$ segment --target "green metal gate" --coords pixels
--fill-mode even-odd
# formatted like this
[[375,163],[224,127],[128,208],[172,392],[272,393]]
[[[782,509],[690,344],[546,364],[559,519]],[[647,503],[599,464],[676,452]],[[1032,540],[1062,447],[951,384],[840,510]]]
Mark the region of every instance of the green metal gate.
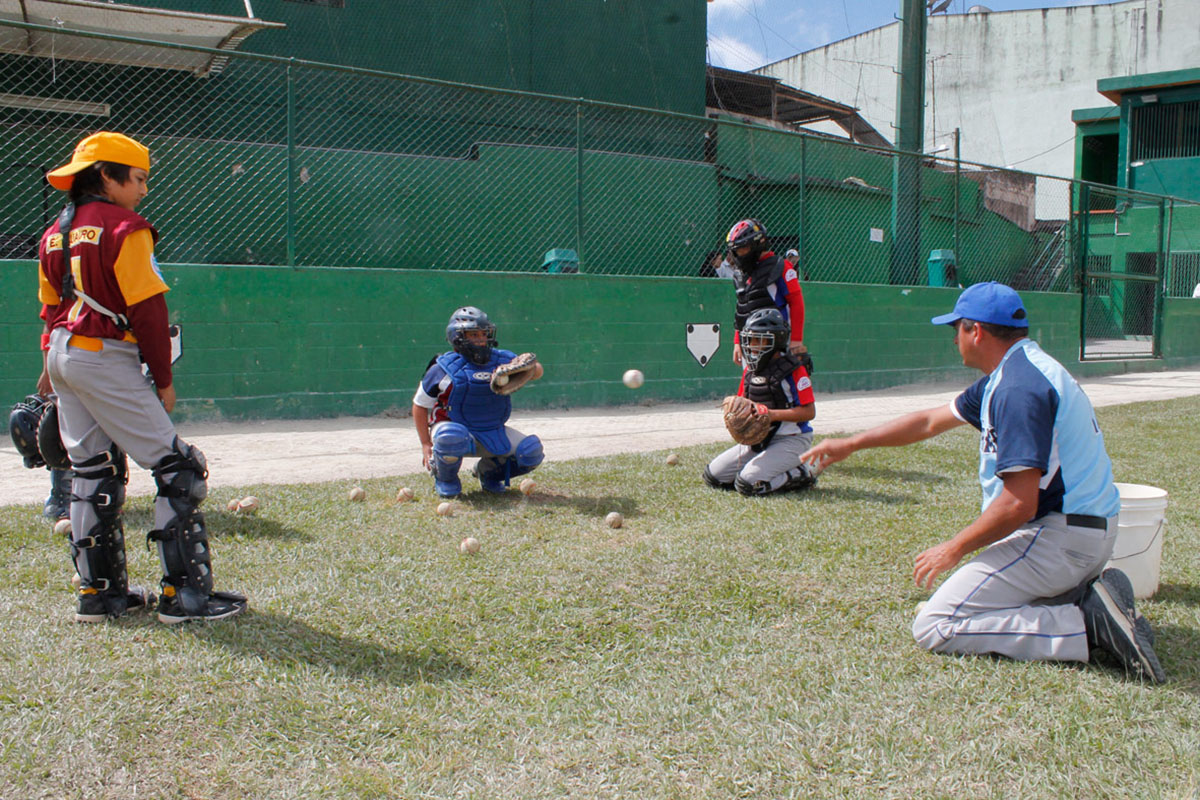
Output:
[[1081,279],[1081,360],[1160,358],[1162,321],[1168,206],[1165,199],[1081,183],[1077,219],[1078,268]]

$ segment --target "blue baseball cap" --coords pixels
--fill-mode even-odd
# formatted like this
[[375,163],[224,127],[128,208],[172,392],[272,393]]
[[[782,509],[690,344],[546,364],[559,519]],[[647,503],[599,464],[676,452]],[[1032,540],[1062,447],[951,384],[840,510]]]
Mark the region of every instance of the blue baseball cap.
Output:
[[963,319],[1011,327],[1028,327],[1027,315],[1021,299],[1017,292],[1009,286],[993,281],[973,284],[961,293],[952,312],[932,318],[931,322],[936,325],[951,324]]

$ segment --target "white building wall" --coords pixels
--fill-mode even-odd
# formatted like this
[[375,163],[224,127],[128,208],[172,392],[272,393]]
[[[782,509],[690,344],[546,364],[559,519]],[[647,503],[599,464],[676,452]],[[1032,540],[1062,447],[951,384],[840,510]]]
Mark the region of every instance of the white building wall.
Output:
[[[1100,78],[1200,67],[1200,0],[1128,0],[1111,4],[1021,11],[941,15],[928,18],[927,47],[925,152],[947,145],[944,155],[952,155],[954,128],[961,128],[961,153],[964,160],[1065,177],[1073,175],[1075,129],[1070,117],[1074,109],[1110,105],[1095,89]],[[790,85],[852,105],[887,138],[895,141],[896,75],[899,23],[895,23],[757,69]]]

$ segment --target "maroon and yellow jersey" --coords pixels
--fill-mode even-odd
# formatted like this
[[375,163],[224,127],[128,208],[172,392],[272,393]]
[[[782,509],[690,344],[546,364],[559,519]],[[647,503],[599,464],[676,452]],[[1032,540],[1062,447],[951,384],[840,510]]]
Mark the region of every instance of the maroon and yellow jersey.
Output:
[[[157,234],[149,222],[136,213],[107,202],[97,201],[79,206],[72,226],[70,268],[73,272],[75,286],[102,306],[117,314],[127,315],[129,307],[169,290],[158,269],[153,252]],[[64,270],[68,268],[57,221],[43,235],[39,249],[39,298],[44,306],[41,317],[46,321],[48,330],[64,326],[74,334],[100,339],[136,340],[129,331],[121,331],[109,317],[94,309],[77,296],[70,304],[63,303],[60,295]]]

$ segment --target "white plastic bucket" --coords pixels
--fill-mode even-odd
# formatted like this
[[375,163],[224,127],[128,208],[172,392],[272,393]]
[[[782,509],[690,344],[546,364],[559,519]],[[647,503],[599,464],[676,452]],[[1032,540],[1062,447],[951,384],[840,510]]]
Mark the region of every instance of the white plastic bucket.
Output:
[[1164,534],[1166,525],[1165,513],[1168,502],[1168,493],[1163,489],[1147,485],[1116,483],[1120,496],[1120,507],[1117,536],[1112,557],[1106,566],[1120,569],[1130,578],[1136,599],[1150,598],[1158,590]]

